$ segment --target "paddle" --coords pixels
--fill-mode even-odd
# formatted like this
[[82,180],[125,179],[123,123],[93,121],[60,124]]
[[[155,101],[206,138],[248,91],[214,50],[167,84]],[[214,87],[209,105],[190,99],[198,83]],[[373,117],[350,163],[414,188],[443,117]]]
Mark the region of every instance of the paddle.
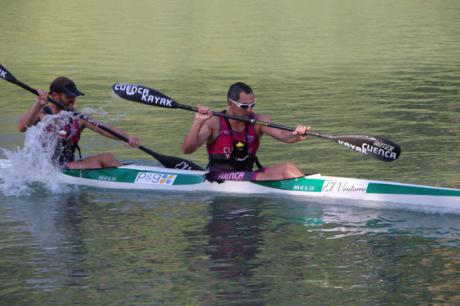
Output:
[[[188,160],[176,157],[163,155],[141,145],[138,148],[158,160],[164,167],[169,168],[181,169],[190,170],[206,170],[200,166],[195,163]],[[101,129],[127,143],[129,142],[128,138],[122,135],[106,126],[101,122],[89,117],[86,115],[70,109],[64,104],[49,97],[48,96],[48,101],[59,107],[64,110],[73,112],[74,115],[83,120]],[[34,94],[39,95],[37,90],[18,80],[7,70],[4,66],[0,65],[0,77],[7,81],[25,89]]]
[[[396,160],[401,153],[401,149],[399,145],[389,140],[380,137],[361,134],[341,135],[329,134],[310,131],[305,134],[334,141],[354,151],[381,161],[390,162]],[[198,108],[178,103],[169,97],[158,91],[144,86],[133,84],[115,83],[112,88],[115,93],[120,97],[127,100],[154,106],[169,108],[178,108],[190,111],[196,112]],[[219,112],[212,112],[216,116],[252,123],[258,125],[289,131],[295,131],[294,128],[239,116],[231,115]]]

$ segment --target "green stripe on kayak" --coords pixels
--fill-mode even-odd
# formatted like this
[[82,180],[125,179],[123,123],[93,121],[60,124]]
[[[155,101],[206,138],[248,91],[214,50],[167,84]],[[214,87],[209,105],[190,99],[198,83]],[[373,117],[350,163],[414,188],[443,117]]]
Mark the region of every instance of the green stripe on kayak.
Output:
[[440,196],[455,196],[460,197],[460,190],[447,189],[439,188],[435,188],[419,186],[405,186],[389,184],[381,183],[369,183],[367,190],[367,193],[378,194],[398,194],[417,195]]
[[285,180],[265,181],[261,181],[253,182],[255,184],[271,188],[278,189],[294,191],[315,192],[321,192],[324,183],[324,179],[308,179],[303,177],[301,178],[289,179]]
[[70,176],[94,180],[103,181],[124,183],[149,184],[172,185],[185,185],[198,184],[204,182],[204,176],[196,174],[181,174],[144,170],[125,169],[115,168],[104,168],[102,169],[87,169],[83,170],[75,169],[67,169],[63,171],[63,173]]

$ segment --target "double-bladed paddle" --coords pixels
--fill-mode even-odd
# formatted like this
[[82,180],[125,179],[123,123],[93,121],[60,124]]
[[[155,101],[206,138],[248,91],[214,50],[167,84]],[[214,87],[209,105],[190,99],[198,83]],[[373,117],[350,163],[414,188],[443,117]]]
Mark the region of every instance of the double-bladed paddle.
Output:
[[[163,155],[141,145],[138,148],[158,160],[164,167],[168,168],[192,170],[205,170],[204,168],[191,161],[176,157]],[[64,110],[73,112],[74,115],[83,120],[97,127],[127,143],[129,142],[128,138],[104,125],[103,123],[96,120],[74,110],[69,109],[67,106],[60,102],[55,100],[48,96],[48,101]],[[39,94],[37,90],[18,80],[7,70],[4,66],[0,65],[0,77],[9,82],[19,86],[38,96]]]
[[[334,141],[354,151],[362,154],[382,161],[389,162],[396,160],[401,153],[401,149],[399,145],[389,140],[380,137],[361,134],[339,135],[322,133],[313,131],[309,131],[304,134]],[[181,104],[162,93],[156,90],[141,85],[120,83],[115,83],[112,88],[115,93],[120,97],[124,99],[148,105],[174,109],[177,108],[195,112],[198,110],[197,107]],[[213,115],[230,119],[237,120],[263,126],[289,131],[295,131],[295,129],[290,127],[240,116],[231,115],[220,112],[213,112]]]

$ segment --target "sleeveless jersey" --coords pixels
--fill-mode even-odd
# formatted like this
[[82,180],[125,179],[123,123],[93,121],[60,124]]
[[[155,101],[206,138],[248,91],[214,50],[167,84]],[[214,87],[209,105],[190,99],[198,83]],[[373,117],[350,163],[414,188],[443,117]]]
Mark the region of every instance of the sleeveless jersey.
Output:
[[[72,117],[71,116],[64,125],[59,127],[59,137],[56,149],[54,154],[53,159],[58,165],[63,166],[67,163],[75,160],[74,154],[77,149],[81,159],[81,153],[78,144],[82,130],[81,129],[78,120]],[[53,115],[53,114],[50,108],[47,106],[43,108],[44,113],[48,115]]]
[[[256,154],[260,145],[259,137],[256,132],[255,127],[253,124],[246,123],[244,131],[238,132],[232,130],[229,119],[220,117],[219,120],[220,126],[218,134],[214,142],[207,144],[207,150],[209,158],[209,163],[208,167],[210,171],[252,171],[253,165],[256,160]],[[253,114],[251,114],[249,118],[253,119]]]

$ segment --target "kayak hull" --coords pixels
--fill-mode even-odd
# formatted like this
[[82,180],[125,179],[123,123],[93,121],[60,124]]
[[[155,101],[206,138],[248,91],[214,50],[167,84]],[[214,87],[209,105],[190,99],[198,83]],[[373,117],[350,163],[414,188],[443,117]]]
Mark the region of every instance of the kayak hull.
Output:
[[210,192],[244,194],[274,194],[308,198],[313,197],[320,197],[332,199],[342,199],[402,203],[460,209],[460,190],[456,189],[371,180],[324,176],[320,174],[309,175],[299,178],[284,180],[253,182],[227,181],[223,183],[212,183],[204,179],[205,172],[180,170],[136,165],[126,165],[116,168],[112,168],[89,170],[65,170],[61,175],[61,180],[67,184],[114,189],[147,190],[186,192]]
[[[362,201],[373,203],[389,203],[410,204],[403,207],[433,207],[460,211],[460,190],[456,189],[410,184],[372,180],[326,176],[315,174],[293,179],[269,181],[250,182],[246,181],[226,181],[222,183],[212,183],[205,180],[205,172],[174,169],[131,164],[127,164],[116,168],[73,170],[65,170],[57,173],[57,179],[62,183],[74,186],[86,186],[96,188],[118,189],[125,190],[143,190],[161,192],[194,192],[211,193],[273,195],[285,197],[289,196],[305,199],[316,199],[323,198],[329,202],[336,199],[339,203]],[[0,160],[0,169],[10,167],[9,160]]]

